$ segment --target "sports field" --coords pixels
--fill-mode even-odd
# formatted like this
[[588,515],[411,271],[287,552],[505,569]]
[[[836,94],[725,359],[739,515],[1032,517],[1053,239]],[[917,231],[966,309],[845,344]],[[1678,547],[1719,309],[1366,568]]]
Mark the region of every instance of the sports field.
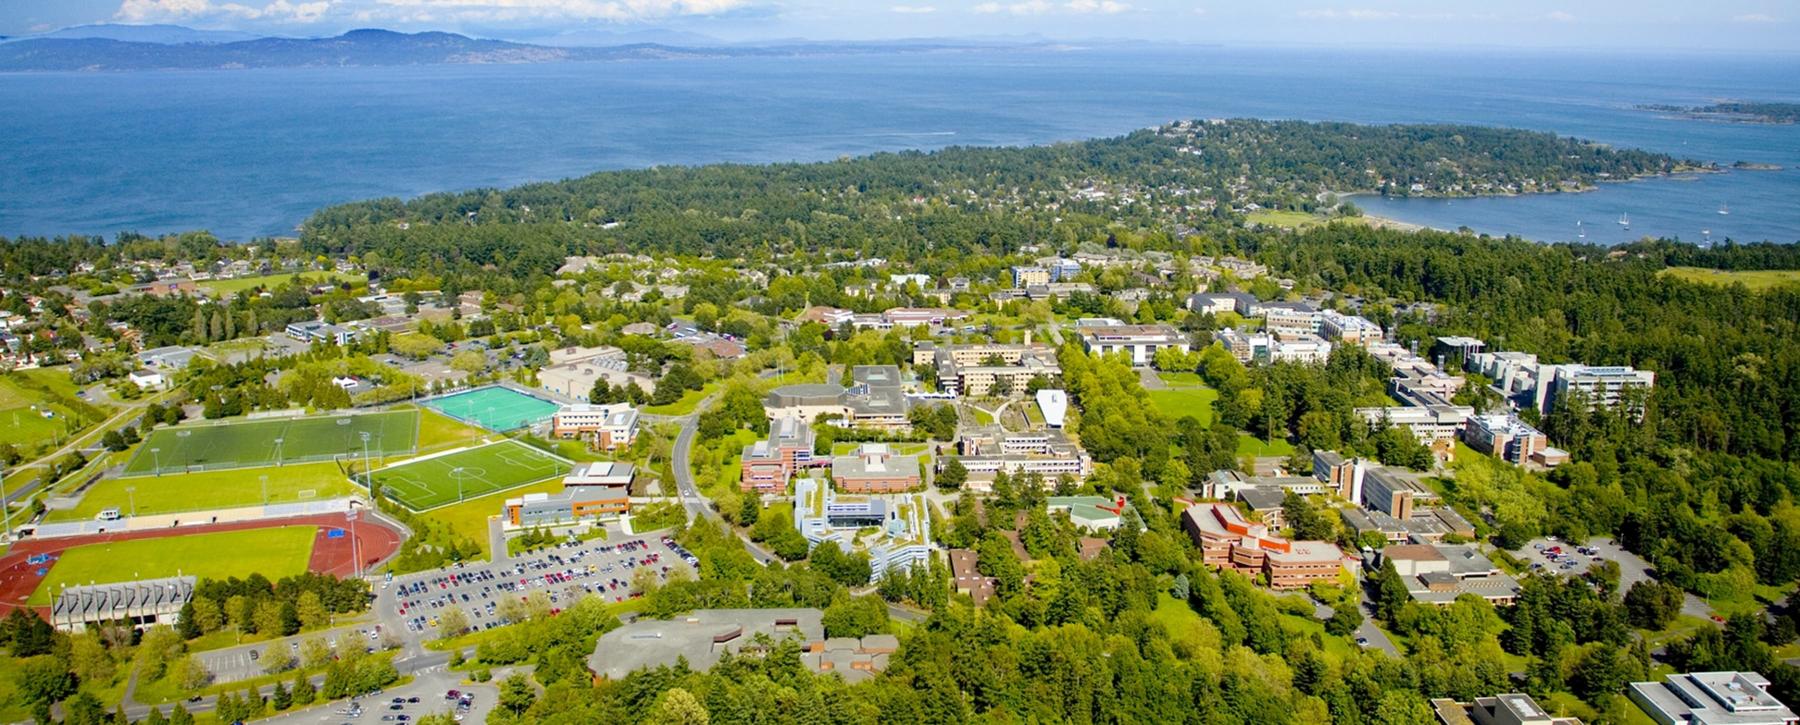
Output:
[[372,475],[382,494],[414,511],[419,511],[564,475],[572,469],[572,465],[564,460],[524,444],[508,440],[480,447],[422,459],[377,470]]
[[123,470],[126,476],[277,465],[290,463],[327,461],[340,456],[361,456],[364,451],[361,433],[369,433],[368,454],[375,457],[416,451],[419,413],[411,409],[379,413],[351,414],[235,422],[223,424],[158,429],[149,436]]
[[216,579],[260,573],[273,581],[307,570],[318,526],[290,526],[283,527],[130,540],[86,545],[63,551],[28,601],[33,605],[49,605],[62,584],[72,586],[184,575]]
[[104,509],[116,508],[127,515],[153,515],[254,506],[264,504],[265,484],[268,504],[281,504],[346,497],[357,493],[358,487],[349,480],[335,463],[323,462],[276,467],[240,469],[118,478],[103,478],[88,489],[74,508],[49,510],[44,517],[49,522],[91,520]]
[[555,403],[503,387],[489,386],[425,401],[423,404],[458,420],[474,424],[495,432],[519,429],[547,419],[553,415],[560,406]]

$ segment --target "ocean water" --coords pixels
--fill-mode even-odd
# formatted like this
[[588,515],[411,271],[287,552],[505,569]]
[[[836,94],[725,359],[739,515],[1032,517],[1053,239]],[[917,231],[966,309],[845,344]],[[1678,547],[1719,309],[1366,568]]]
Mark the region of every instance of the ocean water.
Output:
[[[1151,48],[837,57],[509,65],[0,75],[0,235],[210,230],[229,239],[290,233],[313,209],[336,202],[565,178],[604,169],[717,162],[810,161],[879,151],[956,145],[1021,145],[1117,134],[1175,119],[1240,116],[1364,122],[1456,122],[1533,128],[1727,164],[1740,160],[1778,164],[1781,171],[1744,171],[1613,185],[1592,193],[1457,201],[1358,199],[1372,213],[1442,228],[1464,227],[1547,240],[1574,238],[1579,220],[1592,242],[1647,235],[1800,241],[1800,126],[1757,126],[1665,118],[1631,108],[1639,103],[1703,103],[1713,99],[1800,100],[1800,56],[1632,56],[1207,48]],[[1614,222],[1624,213],[1632,218],[1629,232]]]

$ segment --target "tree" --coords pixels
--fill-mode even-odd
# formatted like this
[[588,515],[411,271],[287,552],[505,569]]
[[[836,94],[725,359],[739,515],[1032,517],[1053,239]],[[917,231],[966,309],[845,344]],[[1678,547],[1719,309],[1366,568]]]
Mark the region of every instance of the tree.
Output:
[[6,639],[11,644],[11,656],[19,658],[30,657],[50,653],[55,640],[55,630],[50,624],[37,615],[35,611],[25,607],[19,607],[12,610],[4,624]]
[[211,681],[212,675],[198,659],[190,655],[185,655],[174,663],[169,672],[169,677],[177,689],[184,695],[191,695],[203,688]]
[[450,639],[460,635],[467,630],[469,625],[467,616],[462,607],[452,607],[445,608],[438,616],[439,636],[443,639]]
[[316,691],[310,680],[304,672],[298,672],[295,676],[294,683],[291,689],[293,702],[299,706],[311,705],[316,698]]
[[888,616],[885,603],[878,597],[855,597],[841,595],[824,610],[822,624],[828,637],[860,637],[886,631],[888,624]]
[[1170,594],[1178,600],[1185,602],[1188,598],[1190,592],[1191,584],[1189,577],[1185,572],[1176,576]]
[[255,605],[253,617],[256,632],[272,636],[278,636],[284,634],[284,619],[281,605],[273,600],[264,600]]
[[458,353],[453,357],[450,364],[453,369],[473,375],[481,372],[486,369],[488,362],[484,353],[476,350],[468,350]]
[[1628,622],[1635,627],[1652,631],[1659,631],[1668,627],[1678,617],[1685,596],[1679,586],[1646,579],[1633,585],[1625,594],[1623,602]]
[[293,705],[292,696],[285,683],[277,681],[271,694],[270,701],[274,710],[281,711],[286,710]]
[[523,674],[515,674],[501,682],[498,704],[500,708],[514,715],[520,715],[527,711],[536,700],[536,691]]
[[755,525],[759,519],[762,509],[760,497],[753,493],[746,493],[742,498],[737,524],[744,527],[750,527]]
[[1283,505],[1284,518],[1291,529],[1295,539],[1315,541],[1335,539],[1335,527],[1330,519],[1319,511],[1309,500],[1290,489],[1285,494]]
[[265,673],[274,674],[286,671],[296,664],[296,657],[289,651],[279,647],[269,647],[261,657],[261,664]]
[[115,662],[112,654],[101,640],[97,631],[89,630],[77,636],[71,637],[68,658],[70,669],[81,681],[107,683],[111,681],[114,673]]
[[296,603],[297,615],[303,628],[314,629],[326,626],[330,621],[330,615],[318,593],[310,589],[301,592]]
[[[225,616],[217,601],[207,597],[196,596],[192,601],[195,621],[202,632],[207,633],[216,631],[225,624]],[[184,633],[184,637],[188,639],[196,638]]]
[[942,489],[956,490],[960,488],[966,483],[968,474],[966,466],[957,458],[950,458],[945,464],[935,479],[935,485]]
[[[79,683],[75,675],[56,659],[45,656],[28,658],[20,664],[16,677],[18,696],[36,712],[48,713],[49,707],[75,694]],[[47,722],[48,718],[39,718],[40,722]]]
[[169,725],[193,725],[194,721],[192,716],[182,704],[177,703],[172,710],[169,719]]
[[683,688],[676,687],[668,690],[659,698],[648,719],[650,722],[665,723],[672,725],[709,725],[709,712],[693,695]]

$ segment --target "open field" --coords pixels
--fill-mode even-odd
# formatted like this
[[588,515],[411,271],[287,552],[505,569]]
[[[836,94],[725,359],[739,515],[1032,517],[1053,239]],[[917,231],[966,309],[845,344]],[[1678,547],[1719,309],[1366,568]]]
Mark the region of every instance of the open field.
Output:
[[430,409],[421,410],[418,440],[419,451],[429,451],[468,443],[487,435],[486,431],[454,419]]
[[1296,229],[1324,222],[1325,218],[1306,212],[1263,209],[1246,214],[1246,222],[1252,225]]
[[524,444],[513,441],[505,441],[480,447],[392,466],[375,471],[372,478],[383,494],[415,512],[564,475],[573,467],[567,462]]
[[[109,411],[76,398],[76,388],[69,378],[66,368],[42,368],[0,374],[0,442],[26,447],[68,437],[105,418]],[[44,417],[44,411],[48,411],[52,417]]]
[[1759,270],[1731,271],[1692,267],[1669,267],[1659,273],[1688,281],[1724,285],[1740,283],[1752,290],[1763,290],[1775,287],[1800,283],[1800,270]]
[[1287,456],[1293,453],[1293,444],[1280,438],[1273,441],[1265,441],[1248,434],[1240,434],[1238,443],[1237,454],[1241,456],[1246,455],[1258,457]]
[[341,456],[362,456],[364,448],[360,433],[370,433],[367,450],[372,457],[416,451],[419,425],[418,411],[404,410],[377,413],[247,421],[215,425],[187,426],[158,429],[150,435],[124,469],[127,476],[211,469],[255,467],[281,463],[324,461]]
[[1197,387],[1173,388],[1146,391],[1151,401],[1159,411],[1171,420],[1178,420],[1183,417],[1191,416],[1199,420],[1202,425],[1210,426],[1214,417],[1213,403],[1218,397],[1218,391],[1207,387]]
[[216,579],[260,573],[272,580],[301,573],[307,568],[317,530],[313,525],[284,527],[132,540],[89,545],[63,551],[28,602],[33,605],[50,605],[59,586],[117,582],[184,575]]
[[[233,295],[237,292],[251,289],[261,286],[273,289],[281,286],[294,277],[292,273],[246,277],[198,282],[196,286],[219,296]],[[360,282],[366,279],[359,275],[331,272],[314,272],[302,273],[302,278],[309,283],[321,283],[327,281],[339,281]]]
[[281,503],[338,498],[351,495],[359,489],[346,478],[334,462],[323,462],[277,467],[239,469],[125,478],[107,478],[96,483],[84,494],[76,508],[48,512],[45,519],[51,522],[93,519],[102,510],[116,508],[127,514],[148,515],[252,506],[264,503],[262,476],[267,476],[268,503]]
[[720,383],[717,381],[706,383],[700,391],[690,390],[685,392],[682,398],[670,404],[658,406],[647,406],[642,409],[643,413],[653,415],[678,416],[692,413],[703,399],[718,391]]

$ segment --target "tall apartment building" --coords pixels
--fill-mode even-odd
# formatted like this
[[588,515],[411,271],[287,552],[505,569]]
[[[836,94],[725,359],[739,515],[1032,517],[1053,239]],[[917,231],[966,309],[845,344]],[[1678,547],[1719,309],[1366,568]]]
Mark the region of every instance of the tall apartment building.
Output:
[[1184,526],[1203,553],[1203,562],[1218,569],[1229,569],[1250,575],[1263,574],[1273,589],[1302,589],[1314,582],[1329,582],[1335,580],[1344,565],[1344,555],[1336,545],[1318,541],[1294,541],[1273,535],[1266,525],[1249,521],[1230,504],[1202,503],[1189,507],[1183,514]]
[[1051,280],[1051,271],[1043,267],[1033,266],[1015,266],[1011,269],[1013,288],[1021,289],[1034,285],[1048,285]]

